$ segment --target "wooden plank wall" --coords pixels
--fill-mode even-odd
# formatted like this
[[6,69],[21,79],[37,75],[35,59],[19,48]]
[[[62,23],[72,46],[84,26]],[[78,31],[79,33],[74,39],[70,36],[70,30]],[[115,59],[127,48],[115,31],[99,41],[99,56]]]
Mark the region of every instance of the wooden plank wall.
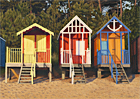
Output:
[[131,59],[130,57],[131,61],[131,69],[133,73],[135,73],[140,72],[140,35],[137,37],[132,41],[131,42],[131,52],[130,50],[131,54]]

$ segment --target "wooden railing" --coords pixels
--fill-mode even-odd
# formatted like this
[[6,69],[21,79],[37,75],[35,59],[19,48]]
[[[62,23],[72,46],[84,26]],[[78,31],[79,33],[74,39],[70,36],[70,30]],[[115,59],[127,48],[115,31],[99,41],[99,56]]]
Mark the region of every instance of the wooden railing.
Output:
[[37,63],[35,62],[40,63],[50,63],[51,61],[50,53],[50,49],[46,49],[46,53],[45,51],[37,51],[37,49],[34,50],[36,51],[32,54],[26,54],[24,53],[22,57],[22,55],[21,48],[11,48],[7,47],[6,50],[6,63],[22,63],[22,61],[21,61],[22,59],[24,63],[33,63],[33,62]]
[[[70,57],[74,58],[73,59],[73,63],[77,63],[77,64],[81,62],[79,61],[82,61],[82,65],[83,63],[86,64],[90,64],[91,63],[91,59],[90,50],[86,49],[88,50],[83,51],[85,52],[85,56],[84,54],[83,57],[81,57],[82,55],[77,56],[79,55],[73,55],[71,54],[73,56],[70,56],[70,52],[69,50],[64,50],[62,51],[63,50],[60,51],[61,59],[61,64],[70,64]],[[83,59],[81,59],[81,58],[82,58]]]
[[[109,62],[111,59],[111,57],[109,55],[109,50],[101,50],[97,51],[97,65],[102,64],[112,64]],[[130,63],[129,58],[130,57],[129,54],[128,50],[125,50],[124,48],[122,56],[122,60],[119,61],[122,61],[122,64],[129,64]]]
[[6,62],[9,63],[21,63],[21,48],[11,48],[7,47],[6,50]]

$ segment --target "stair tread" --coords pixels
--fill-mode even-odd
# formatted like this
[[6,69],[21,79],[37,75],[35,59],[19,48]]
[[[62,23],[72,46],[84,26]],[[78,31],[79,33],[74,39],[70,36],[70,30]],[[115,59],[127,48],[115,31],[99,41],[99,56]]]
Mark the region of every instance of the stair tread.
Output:
[[[118,73],[125,73],[123,72],[117,71],[119,72]],[[116,73],[117,72],[114,72],[112,73]]]
[[22,81],[32,81],[30,80],[19,80]]
[[23,78],[32,78],[30,77],[20,77]]
[[30,74],[20,74],[23,75],[32,75]]
[[76,81],[86,81],[84,80],[73,80]]
[[30,82],[22,83],[24,82],[18,84],[32,84]]

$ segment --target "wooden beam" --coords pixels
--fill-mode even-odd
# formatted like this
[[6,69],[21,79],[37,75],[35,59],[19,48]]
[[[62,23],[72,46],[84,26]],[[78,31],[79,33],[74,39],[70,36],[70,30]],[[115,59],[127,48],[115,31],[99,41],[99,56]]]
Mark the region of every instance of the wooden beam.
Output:
[[62,79],[65,79],[65,70],[62,70]]
[[71,42],[70,38],[71,40],[71,34],[69,34],[69,62],[70,64],[70,60],[71,50],[71,45],[70,47],[71,43],[70,40]]
[[98,70],[97,73],[98,78],[101,79],[101,71]]
[[62,63],[63,65],[63,39],[64,35],[63,37],[64,34],[62,32],[62,58],[61,56]]
[[50,66],[49,71],[49,82],[53,81],[52,80],[52,66]]
[[[10,62],[8,60],[8,45],[6,48],[6,63]],[[6,65],[5,64],[5,66],[6,66]]]
[[12,68],[9,68],[9,80],[11,80],[11,70],[10,69]]
[[50,62],[51,64],[51,59],[52,51],[51,53],[52,49],[52,36],[50,34]]
[[121,57],[121,65],[122,63],[122,33],[120,33],[120,45]]
[[90,65],[91,63],[91,33],[89,33],[89,44],[90,56]]
[[11,68],[11,70],[18,80],[19,77],[17,73],[16,73],[14,69]]
[[23,63],[23,32],[21,35],[21,63]]
[[5,65],[5,83],[7,83],[7,65]]

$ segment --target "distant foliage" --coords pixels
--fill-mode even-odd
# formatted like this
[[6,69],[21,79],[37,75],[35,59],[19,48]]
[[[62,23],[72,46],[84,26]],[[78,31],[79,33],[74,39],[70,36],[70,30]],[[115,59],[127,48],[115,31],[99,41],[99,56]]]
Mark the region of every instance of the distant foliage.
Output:
[[16,2],[11,0],[10,2],[6,1],[0,1],[1,5],[0,14],[0,36],[2,36],[6,41],[6,46],[13,47],[20,47],[20,36],[17,36],[16,33],[21,30],[36,22],[37,23],[50,30],[56,34],[52,38],[52,52],[57,54],[54,55],[58,55],[58,51],[59,44],[57,40],[57,38],[61,29],[76,15],[78,15],[93,31],[92,35],[93,35],[101,28],[114,16],[118,17],[121,21],[122,20],[125,25],[129,27],[132,32],[130,35],[131,39],[135,38],[140,32],[139,28],[140,24],[139,25],[140,20],[139,16],[140,10],[139,12],[140,7],[138,6],[133,6],[131,10],[127,10],[123,11],[123,17],[118,16],[118,13],[114,12],[111,16],[107,11],[106,16],[105,16],[101,13],[97,4],[97,2],[91,0],[91,1],[82,0],[80,1],[74,1],[70,2],[70,7],[68,7],[68,3],[67,0],[57,1],[59,0],[46,0],[49,1],[43,0],[38,1],[32,0],[33,1],[27,0],[25,3],[23,0],[19,1]]

